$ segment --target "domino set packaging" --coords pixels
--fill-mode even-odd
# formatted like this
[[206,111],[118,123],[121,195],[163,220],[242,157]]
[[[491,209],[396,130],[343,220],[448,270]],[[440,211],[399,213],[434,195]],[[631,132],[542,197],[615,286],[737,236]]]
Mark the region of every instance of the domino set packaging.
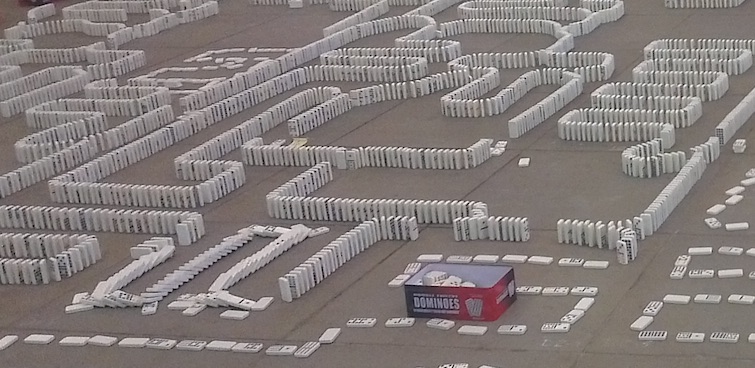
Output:
[[[434,318],[491,321],[497,320],[510,306],[517,299],[513,268],[509,266],[489,265],[451,264],[435,263],[424,267],[410,278],[404,285],[407,312],[409,317],[422,318]],[[444,283],[452,277],[448,286]],[[471,284],[465,286],[460,280]]]
[[97,238],[89,235],[37,234],[26,234],[2,233],[0,237],[0,284],[23,284],[30,285],[47,284],[53,281],[60,281],[64,278],[68,278],[99,261],[102,257],[102,252]]
[[394,240],[405,241],[416,240],[419,235],[416,218],[404,216],[377,217],[363,222],[348,232],[331,242],[304,262],[282,277],[278,279],[282,300],[288,302],[300,298],[334,272],[345,263],[371,246],[381,240]]
[[324,162],[335,163],[337,169],[358,169],[364,167],[384,167],[414,169],[467,169],[475,167],[481,164],[491,157],[492,139],[482,139],[466,149],[441,149],[419,148],[372,146],[353,148],[334,146],[297,146],[292,144],[287,146],[276,144],[264,145],[261,138],[255,138],[242,146],[243,162],[248,165],[259,166],[309,166]]
[[117,232],[124,233],[178,234],[181,245],[188,245],[195,242],[206,234],[202,214],[191,212],[116,210],[112,209],[74,208],[34,206],[11,206],[0,206],[0,228],[52,230],[73,231]]
[[527,218],[515,217],[488,216],[484,215],[468,217],[461,217],[453,219],[454,235],[455,241],[482,240],[486,239],[498,241],[504,241],[525,242],[529,240],[530,236],[529,222]]

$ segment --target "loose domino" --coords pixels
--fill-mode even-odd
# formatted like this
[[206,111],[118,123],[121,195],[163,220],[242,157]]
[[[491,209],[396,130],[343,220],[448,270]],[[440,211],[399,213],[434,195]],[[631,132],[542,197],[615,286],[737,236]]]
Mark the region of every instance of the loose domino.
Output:
[[721,301],[722,297],[721,295],[709,294],[697,294],[693,299],[695,303],[702,304],[719,304]]
[[417,262],[422,263],[435,263],[442,262],[443,258],[443,254],[422,254],[417,257]]
[[269,356],[290,356],[294,354],[298,348],[296,345],[272,345],[266,349],[265,354]]
[[751,305],[755,302],[755,296],[738,294],[732,294],[727,298],[728,303],[732,304],[736,304]]
[[67,336],[69,337],[65,337],[58,342],[59,345],[62,346],[79,347],[87,345],[87,343],[89,339],[89,337],[74,336]]
[[687,254],[691,256],[711,255],[713,252],[713,248],[711,247],[690,247]]
[[272,303],[274,299],[273,297],[263,297],[254,302],[254,303],[251,307],[251,311],[263,311],[267,309]]
[[540,295],[543,289],[543,287],[537,286],[519,286],[515,289],[517,294],[526,295]]
[[487,332],[488,328],[487,326],[481,326],[465,325],[460,327],[457,331],[458,334],[462,335],[466,335],[481,336],[485,334]]
[[588,269],[607,269],[609,266],[609,261],[602,261],[588,260],[590,261],[585,261],[583,265],[583,268]]
[[585,264],[585,260],[581,258],[560,258],[558,262],[558,266],[567,267],[581,267]]
[[650,316],[646,316],[644,315],[639,317],[630,325],[630,329],[634,331],[642,331],[646,328],[653,322],[654,318],[654,317]]
[[584,296],[593,297],[597,295],[598,293],[598,288],[596,287],[583,286],[579,286],[571,289],[570,294],[576,296]]
[[208,345],[208,341],[192,340],[182,340],[174,347],[178,350],[187,351],[200,351],[204,349]]
[[733,195],[726,199],[724,203],[728,206],[733,206],[741,202],[744,197],[741,195]]
[[448,330],[452,329],[455,325],[455,321],[443,319],[435,318],[427,321],[426,325],[430,328],[444,330]]
[[713,230],[721,228],[723,225],[719,220],[714,217],[709,217],[711,218],[705,218],[704,221],[709,228]]
[[504,263],[513,264],[521,264],[526,263],[529,257],[525,255],[504,255],[501,259],[500,261]]
[[675,266],[672,270],[670,274],[670,278],[676,280],[683,279],[686,272],[687,268],[686,266]]
[[220,314],[220,318],[234,320],[242,320],[246,318],[250,315],[250,311],[234,310],[227,310]]
[[687,295],[668,294],[663,297],[663,302],[667,304],[678,304],[685,305],[690,303],[691,297]]
[[110,336],[98,335],[97,335],[90,338],[87,343],[88,345],[108,347],[113,345],[118,342],[118,338]]
[[370,328],[375,326],[377,322],[377,318],[352,318],[347,321],[346,325],[347,327],[358,328]]
[[261,351],[264,345],[261,343],[248,343],[242,342],[235,345],[231,348],[231,352],[248,353],[257,353]]
[[755,333],[750,333],[748,337],[748,342],[753,343],[755,343]]
[[525,325],[502,325],[498,328],[497,333],[503,335],[521,335],[525,334],[527,330],[527,326]]
[[725,210],[726,209],[726,205],[722,204],[717,204],[713,206],[706,210],[707,215],[715,216],[719,214]]
[[499,258],[499,256],[495,255],[478,255],[473,258],[473,262],[475,263],[488,264],[492,264],[498,262]]
[[471,256],[453,255],[446,258],[446,263],[458,264],[462,264],[471,263],[474,257]]
[[7,335],[2,338],[0,338],[0,351],[2,351],[6,349],[16,342],[19,338],[18,335]]
[[691,256],[687,255],[680,255],[676,260],[674,264],[674,266],[682,266],[687,267],[691,261]]
[[340,334],[342,329],[338,328],[327,328],[329,329],[325,330],[318,340],[321,344],[329,344],[333,343]]
[[205,347],[206,350],[215,351],[231,351],[231,349],[238,343],[235,341],[216,340],[209,342]]
[[742,186],[735,186],[725,191],[725,194],[730,196],[737,195],[738,195],[745,191],[746,188]]
[[743,275],[743,270],[741,269],[721,269],[723,270],[718,270],[717,274],[718,278],[735,278],[742,277]]
[[118,344],[119,347],[128,348],[143,348],[150,339],[148,338],[123,338]]
[[546,323],[541,326],[541,332],[546,333],[565,333],[569,332],[571,325],[567,323]]
[[541,256],[532,256],[528,258],[527,263],[538,265],[550,265],[553,261],[553,257]]
[[307,342],[304,344],[295,351],[293,355],[297,358],[307,358],[313,354],[320,346],[320,342]]
[[23,342],[27,344],[38,345],[45,345],[50,343],[55,339],[54,335],[38,334],[31,334],[24,339]]
[[709,337],[709,341],[713,342],[726,343],[734,343],[738,342],[739,338],[739,333],[719,332],[712,332]]
[[663,302],[659,301],[652,301],[647,304],[647,305],[643,310],[643,315],[650,316],[655,316],[659,313],[663,306]]
[[700,343],[704,342],[705,337],[705,333],[691,332],[679,332],[676,337],[676,342],[691,343]]
[[723,246],[718,249],[718,254],[735,256],[739,256],[743,254],[744,250],[743,248],[737,247]]
[[667,331],[641,331],[638,335],[638,339],[642,341],[665,341],[667,337]]
[[560,320],[561,323],[565,323],[574,324],[578,321],[585,315],[585,311],[583,310],[574,309],[563,316]]
[[595,300],[594,298],[590,297],[584,297],[579,300],[579,301],[572,309],[586,311],[594,304]]
[[541,295],[546,296],[564,296],[569,295],[569,288],[567,287],[546,287],[542,289]]
[[690,270],[688,273],[689,278],[694,279],[709,279],[714,277],[715,275],[715,270],[711,269],[693,269],[695,270]]
[[403,273],[413,275],[417,273],[422,267],[421,263],[416,262],[414,263],[409,263],[405,268]]
[[413,275],[405,274],[400,274],[393,278],[388,284],[388,286],[394,288],[403,286],[403,284]]
[[408,317],[398,317],[396,318],[392,318],[388,319],[385,323],[385,327],[390,328],[401,328],[412,327],[415,323],[415,318]]
[[725,229],[728,231],[737,231],[748,230],[749,228],[749,223],[747,222],[740,222],[736,223],[729,223],[725,224]]

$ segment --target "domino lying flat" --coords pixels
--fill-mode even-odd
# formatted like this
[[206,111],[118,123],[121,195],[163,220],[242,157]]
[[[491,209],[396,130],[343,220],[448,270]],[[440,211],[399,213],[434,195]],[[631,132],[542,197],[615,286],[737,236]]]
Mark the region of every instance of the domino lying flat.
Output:
[[0,284],[24,284],[28,285],[47,284],[53,281],[60,281],[64,278],[68,278],[99,261],[102,257],[101,249],[97,238],[89,235],[16,234],[8,233],[0,233]]
[[363,222],[352,230],[334,240],[302,264],[278,279],[282,301],[290,302],[301,297],[334,272],[347,261],[366,250],[372,245],[382,240],[399,240],[406,241],[416,239],[416,237],[412,237],[409,223],[416,223],[416,218],[398,217],[383,217]]

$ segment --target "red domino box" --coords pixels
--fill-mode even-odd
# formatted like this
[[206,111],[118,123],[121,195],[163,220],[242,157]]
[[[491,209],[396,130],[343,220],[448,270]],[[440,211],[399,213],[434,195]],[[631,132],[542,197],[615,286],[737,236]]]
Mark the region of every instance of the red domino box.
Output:
[[[407,312],[409,317],[424,318],[438,318],[464,320],[489,321],[495,321],[507,310],[516,299],[516,287],[513,268],[509,266],[494,265],[447,264],[437,263],[426,266],[408,280],[404,285]],[[442,271],[450,275],[459,276],[462,280],[474,283],[476,287],[457,287],[431,286],[423,285],[423,278],[426,273],[431,271]]]

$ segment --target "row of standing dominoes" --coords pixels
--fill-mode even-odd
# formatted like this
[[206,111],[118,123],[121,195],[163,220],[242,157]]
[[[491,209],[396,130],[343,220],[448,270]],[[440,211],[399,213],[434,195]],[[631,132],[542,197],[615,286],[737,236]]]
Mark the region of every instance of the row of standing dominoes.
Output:
[[742,4],[745,0],[669,0],[665,2],[665,6],[672,9],[685,8],[729,8],[736,7]]
[[571,111],[558,119],[558,127],[559,139],[570,141],[609,142],[642,141],[661,139],[664,147],[672,147],[675,141],[675,128],[672,124],[653,122],[587,122],[583,121],[586,115],[591,114],[602,116],[605,112],[593,110],[613,110],[611,109],[582,109]]
[[488,217],[484,216],[462,217],[453,219],[454,233],[454,237],[456,241],[462,241],[483,239],[487,239],[499,241],[508,241],[525,242],[529,240],[530,236],[529,222],[527,218],[517,217],[510,217],[492,216]]
[[330,51],[319,56],[321,65],[311,68],[318,79],[329,81],[350,81],[363,82],[367,81],[384,82],[403,82],[425,77],[428,72],[428,64],[426,59],[406,56],[357,56],[343,55],[337,51]]
[[[293,226],[289,229],[280,233],[281,229],[275,228],[273,234],[279,234],[274,240],[252,255],[243,259],[234,265],[227,271],[219,275],[208,290],[214,292],[227,289],[235,284],[268,264],[277,257],[290,249],[297,244],[308,238],[312,233],[311,228],[298,224]],[[245,230],[255,234],[254,225]],[[270,234],[266,230],[265,233]]]
[[[0,234],[2,241],[0,245],[0,257],[9,257],[0,259],[0,284],[47,284],[53,281],[59,281],[63,278],[70,277],[97,262],[102,258],[102,251],[96,237],[84,235]],[[41,259],[22,259],[18,257],[32,257]]]
[[345,263],[371,246],[381,240],[400,240],[404,241],[415,240],[419,237],[416,218],[404,216],[379,217],[363,222],[355,228],[331,242],[290,272],[278,279],[282,300],[290,302],[301,297],[305,293],[320,283]]
[[587,245],[591,247],[606,248],[610,250],[615,249],[617,245],[617,241],[621,240],[622,234],[625,230],[632,230],[638,241],[644,239],[647,235],[644,219],[640,217],[635,217],[632,219],[628,219],[621,221],[611,221],[605,224],[601,221],[594,223],[589,220],[582,220],[560,219],[557,223],[558,242],[568,244]]
[[[457,88],[465,84],[470,77],[466,70],[455,69],[455,70],[437,73],[418,79],[404,82],[390,83],[383,83],[376,85],[354,89],[349,91],[353,106],[363,106],[385,101],[423,97],[450,88]],[[417,49],[426,57],[430,59],[436,58],[445,61],[451,55],[456,55],[449,50],[455,50],[457,44],[452,43],[443,47],[429,46],[425,49]],[[325,75],[318,66],[311,66],[315,79],[325,79]],[[492,106],[485,111],[494,111]],[[495,106],[500,110],[504,106]],[[343,52],[349,52],[350,48]]]
[[40,20],[54,16],[56,13],[56,9],[53,3],[46,4],[37,6],[27,11],[27,23],[35,23]]
[[348,94],[343,93],[333,97],[314,107],[298,115],[291,118],[287,121],[288,133],[293,137],[298,137],[310,131],[315,129],[329,121],[351,110],[352,106]]
[[[225,340],[214,340],[210,341],[198,340],[177,340],[162,338],[151,338],[129,337],[120,339],[113,336],[97,335],[92,337],[80,336],[67,336],[59,341],[59,345],[70,347],[92,346],[107,347],[116,345],[123,348],[142,348],[162,350],[169,350],[173,349],[193,352],[205,350],[212,351],[246,353],[260,353],[264,347],[263,343],[247,342],[240,342]],[[294,356],[298,358],[306,358],[312,355],[321,345],[317,342],[308,342],[300,347],[293,345],[271,345],[264,351],[267,356]],[[34,345],[48,345],[55,340],[55,335],[39,334],[32,334],[23,339],[24,343]],[[5,350],[19,340],[18,335],[7,335],[0,339],[0,351]]]
[[[66,96],[83,90],[84,86],[89,82],[89,74],[79,67],[71,66],[52,66],[18,79],[0,85],[0,115],[8,117],[18,114],[38,104]],[[27,52],[26,49],[18,52]]]
[[268,166],[274,165],[293,166],[308,166],[327,161],[333,163],[340,169],[356,169],[364,167],[390,167],[414,169],[466,169],[475,167],[486,161],[490,156],[492,140],[482,139],[466,149],[442,149],[374,146],[351,148],[336,146],[303,146],[263,145],[262,138],[256,138],[243,145],[243,162],[249,165]]
[[[334,1],[328,3],[331,10],[337,10],[342,9],[348,11],[355,11],[355,13],[344,18],[323,29],[323,35],[327,36],[350,27],[376,19],[389,12],[390,7],[388,1],[380,1],[376,2],[369,0],[365,1]],[[333,9],[335,7],[338,9]]]
[[127,21],[127,13],[126,9],[118,8],[112,8],[98,7],[99,2],[94,1],[90,4],[85,4],[83,3],[70,5],[62,9],[62,14],[65,19],[85,19],[92,22],[109,23],[113,23],[118,22],[123,23]]
[[671,152],[663,152],[662,143],[661,138],[656,138],[651,141],[632,146],[624,150],[621,155],[622,163],[622,170],[626,175],[638,178],[648,178],[657,177],[669,173],[679,172],[686,162],[686,155],[683,151]]
[[110,209],[74,208],[10,205],[12,206],[0,206],[0,228],[55,230],[76,230],[131,233],[178,234],[180,245],[188,245],[195,242],[206,234],[202,215],[194,212],[118,210]]

